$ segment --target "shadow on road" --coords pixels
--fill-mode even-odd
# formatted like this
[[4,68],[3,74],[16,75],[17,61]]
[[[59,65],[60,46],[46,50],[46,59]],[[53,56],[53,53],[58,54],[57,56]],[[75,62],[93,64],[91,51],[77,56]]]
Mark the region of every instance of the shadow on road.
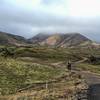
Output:
[[100,100],[100,84],[93,84],[95,85],[90,85],[88,91],[88,100]]

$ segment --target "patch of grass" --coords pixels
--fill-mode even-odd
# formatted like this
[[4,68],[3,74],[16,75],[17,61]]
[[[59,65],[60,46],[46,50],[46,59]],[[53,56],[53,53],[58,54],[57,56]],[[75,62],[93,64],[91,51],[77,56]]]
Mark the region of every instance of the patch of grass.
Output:
[[[95,53],[95,55],[96,55],[100,54],[100,52],[97,51],[99,50],[94,49],[91,51],[87,49],[77,48],[56,48],[38,47],[32,47],[28,48],[24,47],[16,48],[18,47],[3,47],[1,46],[0,48],[8,48],[9,51],[14,53],[13,57],[9,55],[4,58],[3,56],[1,57],[0,58],[0,93],[3,95],[10,94],[14,94],[19,89],[21,89],[38,82],[44,82],[54,80],[66,74],[67,73],[64,67],[53,67],[51,66],[53,62],[66,62],[69,60],[74,61],[78,61],[84,58],[87,58],[91,53]],[[55,93],[57,96],[61,94],[63,95],[65,94],[59,92],[62,91],[63,93],[63,91],[66,87],[73,86],[73,82],[65,81],[62,83],[53,84],[53,88]],[[100,73],[100,65],[94,65],[87,63],[81,63],[76,66],[84,70],[88,70],[93,72]],[[55,91],[59,91],[58,95],[57,92]],[[68,83],[71,83],[69,86]],[[72,81],[75,81],[75,77],[74,80]],[[3,53],[2,51],[1,54]],[[26,57],[27,59],[24,58]],[[47,90],[43,90],[45,91]],[[45,96],[45,92],[44,93]],[[52,100],[52,97],[51,98]]]
[[16,89],[22,88],[28,85],[29,84],[35,83],[36,82],[40,82],[49,81],[54,79],[64,74],[65,72],[65,70],[61,68],[54,68],[50,66],[31,63],[25,62],[19,60],[8,58],[4,59],[6,58],[0,58],[0,91],[2,95],[12,93],[14,93],[18,90]]
[[76,67],[83,69],[81,70],[89,71],[100,74],[100,65],[94,65],[87,63],[81,63],[76,65],[78,66]]
[[[5,57],[12,57],[13,56],[14,58],[21,57],[32,57],[41,59],[46,60],[64,61],[69,60],[76,61],[81,59],[81,56],[75,52],[73,52],[69,49],[57,48],[50,48],[36,47],[29,47],[31,48],[22,47],[18,48],[14,47],[1,47],[0,49],[1,50],[0,53],[2,55]],[[1,49],[4,49],[3,52]],[[12,54],[13,52],[13,55]]]

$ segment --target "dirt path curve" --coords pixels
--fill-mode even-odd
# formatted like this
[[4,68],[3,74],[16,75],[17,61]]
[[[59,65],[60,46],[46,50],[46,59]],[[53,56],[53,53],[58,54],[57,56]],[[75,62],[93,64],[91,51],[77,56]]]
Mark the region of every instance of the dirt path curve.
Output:
[[88,85],[89,86],[88,91],[88,100],[100,100],[100,75],[97,75],[93,73],[84,71],[82,72],[81,70],[81,73],[86,81],[86,82]]
[[[100,100],[100,75],[98,75],[98,74],[87,71],[77,70],[79,69],[75,68],[73,69],[75,70],[82,75],[86,82],[89,87],[88,90],[88,96],[87,100]],[[78,63],[81,63],[85,61],[86,60],[88,60],[86,58],[82,60],[75,63],[76,66]]]
[[[100,75],[98,75],[98,74],[87,71],[83,71],[77,68],[77,64],[81,63],[87,60],[87,58],[82,58],[84,59],[73,63],[72,62],[72,67],[73,71],[77,72],[78,73],[81,75],[82,75],[86,82],[89,87],[88,90],[88,99],[86,100],[100,100]],[[56,63],[55,65],[57,66],[61,64],[61,61],[60,63]]]

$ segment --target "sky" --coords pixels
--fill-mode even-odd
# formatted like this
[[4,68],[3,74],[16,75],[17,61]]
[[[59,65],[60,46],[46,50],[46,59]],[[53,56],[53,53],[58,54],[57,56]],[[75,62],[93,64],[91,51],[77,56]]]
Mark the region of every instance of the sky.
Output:
[[95,41],[100,41],[100,18],[100,0],[0,0],[0,31],[2,31],[6,32],[23,36],[27,38],[29,38],[39,33],[69,33],[76,32],[81,33],[86,36],[94,40]]

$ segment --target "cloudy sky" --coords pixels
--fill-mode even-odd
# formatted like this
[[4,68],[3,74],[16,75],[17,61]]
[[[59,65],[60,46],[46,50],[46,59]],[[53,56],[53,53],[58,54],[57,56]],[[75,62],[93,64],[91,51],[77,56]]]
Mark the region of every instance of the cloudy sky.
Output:
[[87,36],[88,37],[93,39],[99,41],[100,33],[100,0],[0,0],[0,31],[10,32],[11,33],[20,35],[25,37],[28,38],[38,33],[44,33],[42,32],[49,33],[54,33],[54,32],[58,33],[79,32]]

